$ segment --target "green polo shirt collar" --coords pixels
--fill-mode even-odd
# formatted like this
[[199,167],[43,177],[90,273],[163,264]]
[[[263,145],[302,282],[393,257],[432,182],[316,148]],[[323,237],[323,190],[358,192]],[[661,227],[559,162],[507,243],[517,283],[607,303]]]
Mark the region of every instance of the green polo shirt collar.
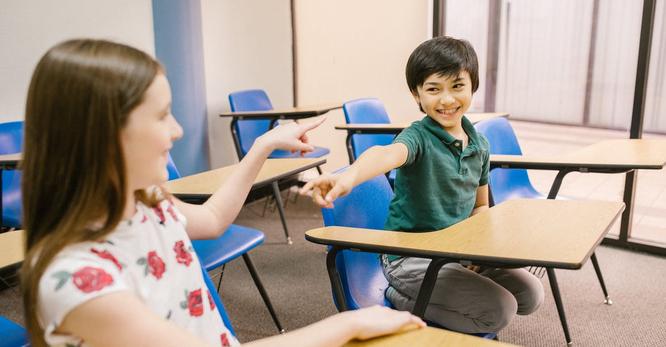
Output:
[[[445,144],[450,147],[455,147],[459,148],[462,146],[462,142],[454,137],[442,128],[442,126],[429,116],[426,116],[421,120],[425,128],[439,139]],[[468,145],[471,146],[470,150],[477,150],[479,141],[478,134],[473,125],[466,116],[463,116],[461,120],[461,124],[465,133],[469,136],[469,141]]]

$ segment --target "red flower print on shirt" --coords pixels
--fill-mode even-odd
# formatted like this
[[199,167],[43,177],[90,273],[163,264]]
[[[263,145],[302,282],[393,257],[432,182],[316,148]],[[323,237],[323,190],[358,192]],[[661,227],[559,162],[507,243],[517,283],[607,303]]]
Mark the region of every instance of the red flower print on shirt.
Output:
[[147,253],[147,257],[142,257],[137,260],[137,264],[144,265],[145,270],[143,275],[147,276],[150,272],[156,279],[160,279],[165,271],[165,264],[164,262],[155,251],[151,251]]
[[189,310],[189,314],[194,317],[198,317],[202,315],[204,307],[203,303],[202,294],[202,289],[198,289],[191,292],[185,291],[185,295],[186,299],[180,303],[181,308]]
[[123,265],[107,250],[99,250],[92,248],[91,247],[90,251],[100,257],[100,258],[108,260],[114,263],[114,264],[118,269],[122,271]]
[[226,332],[220,335],[221,345],[223,347],[227,347],[231,346]]
[[158,206],[156,207],[153,208],[153,209],[160,221],[160,224],[164,224],[166,220],[163,210]]
[[207,295],[209,303],[210,309],[212,311],[214,311],[216,307],[214,300],[210,292],[211,291],[207,291]]
[[100,290],[105,287],[113,283],[113,277],[100,268],[86,266],[72,274],[72,280],[75,286],[84,293],[89,293]]
[[100,290],[114,282],[113,277],[103,270],[104,269],[88,266],[86,266],[73,273],[66,271],[60,271],[52,275],[58,280],[58,282],[55,289],[56,291],[62,288],[67,281],[71,278],[75,286],[81,291],[85,293],[89,293]]
[[190,252],[190,249],[185,249],[185,246],[184,241],[180,240],[175,243],[173,249],[176,254],[176,258],[177,262],[186,265],[184,266],[189,266],[192,261],[192,256]]

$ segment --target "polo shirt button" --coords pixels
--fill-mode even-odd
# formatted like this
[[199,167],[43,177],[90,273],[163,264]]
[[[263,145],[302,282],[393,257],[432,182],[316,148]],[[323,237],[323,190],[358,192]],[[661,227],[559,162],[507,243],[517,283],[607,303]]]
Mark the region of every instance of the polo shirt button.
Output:
[[456,147],[460,147],[460,143],[458,142],[456,142],[455,145]]

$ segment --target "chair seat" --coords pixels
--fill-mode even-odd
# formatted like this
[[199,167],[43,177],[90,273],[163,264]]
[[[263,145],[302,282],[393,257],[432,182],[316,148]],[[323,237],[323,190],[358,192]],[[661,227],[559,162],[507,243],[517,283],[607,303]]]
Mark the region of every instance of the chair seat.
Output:
[[[280,150],[275,150],[270,154],[269,158],[277,159],[286,158],[300,158],[301,156],[299,152],[291,153],[290,151]],[[318,158],[326,155],[330,153],[330,150],[327,148],[315,146],[314,151],[310,152],[304,154],[303,157],[308,158]]]
[[0,340],[0,347],[18,347],[29,346],[27,331],[22,327],[12,321],[0,316],[0,334],[2,337]]
[[216,239],[206,240],[193,240],[193,246],[200,260],[203,267],[208,271],[227,263],[263,243],[265,236],[262,232],[255,229],[232,224],[224,233],[224,234]]

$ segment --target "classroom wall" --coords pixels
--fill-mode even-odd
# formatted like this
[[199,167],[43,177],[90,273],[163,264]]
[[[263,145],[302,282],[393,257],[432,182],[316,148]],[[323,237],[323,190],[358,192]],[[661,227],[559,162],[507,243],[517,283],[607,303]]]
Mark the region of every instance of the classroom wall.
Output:
[[228,94],[238,90],[260,88],[266,90],[275,108],[292,107],[292,70],[290,0],[273,0],[269,1],[255,0],[201,0],[204,56],[204,63],[210,146],[211,167],[217,167],[237,162],[237,156],[234,149],[229,126],[230,120],[217,117],[220,112],[229,111]]
[[137,47],[154,55],[154,44],[151,0],[69,0],[47,1],[25,0],[2,0],[0,12],[0,46],[2,50],[0,57],[0,122],[19,120],[23,119],[27,90],[32,72],[39,59],[49,47],[65,39],[77,37],[90,37],[110,39]]
[[[318,0],[295,0],[297,63],[297,99],[299,105],[310,105],[334,102],[343,102],[362,97],[376,97],[383,101],[393,122],[404,122],[419,119],[423,116],[419,111],[406,85],[404,71],[409,54],[421,42],[431,37],[431,16],[432,1],[374,0],[361,1],[347,0],[334,1]],[[345,148],[345,133],[334,129],[334,125],[345,123],[342,109],[327,113],[327,122],[312,132],[312,143],[330,148],[331,152],[325,169],[330,170],[349,164]]]

